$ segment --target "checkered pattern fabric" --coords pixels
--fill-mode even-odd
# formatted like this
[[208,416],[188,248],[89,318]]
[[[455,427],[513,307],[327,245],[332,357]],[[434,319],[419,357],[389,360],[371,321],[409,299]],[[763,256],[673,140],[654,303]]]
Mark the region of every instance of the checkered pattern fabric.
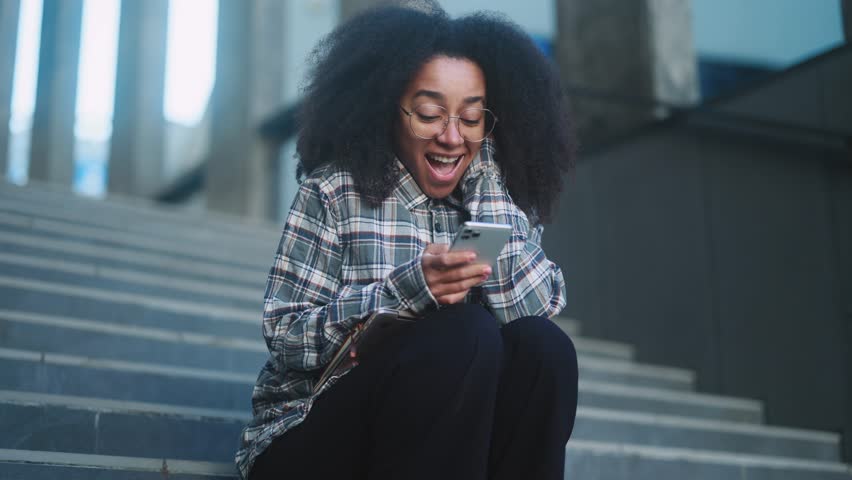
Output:
[[267,282],[263,316],[263,333],[271,356],[260,373],[252,395],[254,417],[243,431],[236,461],[242,477],[246,477],[255,459],[274,439],[303,421],[316,397],[336,382],[333,378],[314,396],[312,390],[324,367],[356,325],[378,308],[408,310],[416,314],[437,308],[437,302],[428,289],[421,266],[422,252],[429,243],[450,243],[463,220],[512,224],[512,237],[499,256],[491,277],[467,298],[484,304],[502,324],[529,315],[554,316],[565,306],[565,286],[560,268],[546,258],[540,246],[542,225],[531,225],[526,214],[515,205],[503,184],[491,141],[486,140],[463,176],[458,193],[445,199],[429,199],[399,161],[399,181],[390,195],[378,205],[369,204],[357,193],[351,174],[333,165],[318,168],[303,182],[289,213]]

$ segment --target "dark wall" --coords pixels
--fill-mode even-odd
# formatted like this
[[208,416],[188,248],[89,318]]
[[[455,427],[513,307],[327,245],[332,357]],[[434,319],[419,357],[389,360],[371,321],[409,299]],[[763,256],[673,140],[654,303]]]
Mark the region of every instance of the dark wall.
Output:
[[[709,261],[698,252],[707,252],[704,215],[701,163],[698,157],[681,153],[694,148],[689,141],[670,134],[649,135],[596,156],[583,158],[562,202],[557,227],[545,232],[545,249],[565,270],[569,301],[568,312],[582,320],[588,334],[631,341],[643,339],[639,344],[645,360],[672,360],[713,374],[703,375],[701,381],[716,387],[714,331],[712,321]],[[660,334],[679,339],[673,342],[655,342]],[[653,349],[641,348],[645,340],[654,345]]]
[[826,176],[826,156],[815,152],[792,152],[782,146],[754,145],[744,142],[726,142],[719,157],[708,170],[711,201],[709,222],[713,231],[713,251],[716,273],[717,305],[720,328],[722,390],[765,399],[768,418],[836,430],[847,406],[838,398],[852,375],[846,362],[843,322],[834,302],[833,247],[829,207],[829,180]]
[[545,233],[544,246],[549,255],[564,268],[569,294],[567,313],[583,321],[588,334],[637,344],[640,361],[676,365],[697,370],[700,390],[765,400],[769,422],[852,433],[849,405],[852,374],[848,288],[842,283],[851,271],[848,249],[852,219],[851,172],[844,152],[802,147],[692,127],[659,128],[628,142],[585,157],[567,186],[558,219]]
[[[852,246],[852,199],[852,147],[850,147],[847,156],[848,161],[844,163],[831,165],[828,171],[830,178],[831,198],[831,218],[834,234],[833,245],[837,260],[835,267],[835,275],[837,279],[835,294],[840,314],[845,320],[847,355],[846,365],[852,367]],[[846,383],[845,402],[848,407],[844,442],[845,458],[848,462],[852,462],[852,411],[852,381]]]
[[852,462],[852,181],[852,48],[839,47],[743,92],[712,103],[709,111],[698,111],[593,151],[583,152],[575,176],[568,180],[557,219],[544,236],[544,248],[565,272],[569,301],[567,313],[583,321],[587,334],[636,344],[641,361],[676,365],[697,370],[699,390],[763,400],[770,423],[844,432],[845,460]]

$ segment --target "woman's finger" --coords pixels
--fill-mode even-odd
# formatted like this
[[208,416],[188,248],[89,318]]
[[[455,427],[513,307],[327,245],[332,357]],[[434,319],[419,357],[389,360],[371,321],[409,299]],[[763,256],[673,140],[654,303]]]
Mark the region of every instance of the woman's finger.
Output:
[[445,253],[449,250],[449,245],[445,244],[432,243],[427,245],[424,250],[425,254],[437,255]]
[[480,264],[471,264],[442,271],[435,276],[437,283],[454,283],[476,277],[487,276],[491,274],[491,266]]
[[459,303],[463,301],[467,294],[466,290],[465,292],[461,293],[441,296],[436,298],[439,304],[444,305],[449,305]]
[[443,254],[433,255],[424,255],[423,260],[425,267],[428,261],[429,266],[438,270],[446,270],[469,264],[476,260],[476,254],[473,252],[448,252]]
[[430,287],[430,291],[436,299],[445,295],[464,294],[471,288],[480,284],[487,279],[487,275],[477,275],[460,281],[449,283],[442,283],[437,285],[433,288]]

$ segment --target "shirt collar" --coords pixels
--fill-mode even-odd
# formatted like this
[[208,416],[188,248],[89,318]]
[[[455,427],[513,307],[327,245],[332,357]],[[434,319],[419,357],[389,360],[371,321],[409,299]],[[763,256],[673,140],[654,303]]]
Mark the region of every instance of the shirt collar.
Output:
[[395,196],[402,202],[406,209],[410,210],[416,206],[429,200],[429,199],[421,190],[413,177],[401,161],[397,158],[397,167],[400,172],[399,180],[394,191]]
[[489,171],[496,171],[499,176],[500,171],[494,159],[495,150],[493,140],[487,137],[482,143],[479,153],[473,160],[460,180],[460,184],[464,185],[469,180],[476,178]]

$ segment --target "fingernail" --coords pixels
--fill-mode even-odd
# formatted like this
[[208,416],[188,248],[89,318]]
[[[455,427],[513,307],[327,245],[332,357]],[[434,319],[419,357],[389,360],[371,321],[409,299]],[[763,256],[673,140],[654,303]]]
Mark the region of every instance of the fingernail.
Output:
[[491,274],[492,271],[490,267],[487,267],[483,269],[483,275],[487,276]]
[[476,259],[476,254],[474,253],[472,253],[468,255],[467,258],[469,261],[472,261]]

